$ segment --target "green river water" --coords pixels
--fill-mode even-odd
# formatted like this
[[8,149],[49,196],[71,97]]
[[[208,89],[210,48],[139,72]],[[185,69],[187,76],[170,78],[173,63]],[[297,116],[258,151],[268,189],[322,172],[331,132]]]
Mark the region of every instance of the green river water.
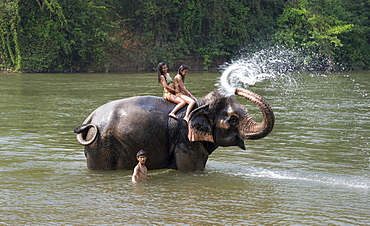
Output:
[[[0,225],[229,225],[370,225],[370,78],[369,71],[324,74],[314,73],[294,74],[266,79],[247,88],[265,97],[273,109],[276,119],[275,128],[269,136],[260,140],[245,140],[246,150],[235,147],[218,148],[210,157],[204,172],[196,173],[183,173],[173,170],[150,170],[149,180],[135,185],[131,183],[132,171],[93,171],[87,169],[82,146],[77,141],[73,131],[95,108],[112,100],[139,95],[162,96],[162,88],[157,82],[156,73],[114,74],[0,74]],[[185,84],[196,97],[201,97],[216,88],[221,73],[202,73],[190,71]],[[238,99],[258,121],[262,118],[257,107],[243,99]]]

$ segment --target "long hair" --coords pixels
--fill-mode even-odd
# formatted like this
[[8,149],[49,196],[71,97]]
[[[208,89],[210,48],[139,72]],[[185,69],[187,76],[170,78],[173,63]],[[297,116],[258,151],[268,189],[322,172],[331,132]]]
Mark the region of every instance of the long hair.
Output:
[[189,67],[185,65],[181,65],[178,70],[178,74],[180,74],[182,78],[182,79],[184,83],[185,77],[183,77],[182,72],[187,69],[188,71],[189,69]]
[[160,83],[160,76],[163,75],[162,67],[167,64],[164,62],[160,62],[158,65],[158,83]]

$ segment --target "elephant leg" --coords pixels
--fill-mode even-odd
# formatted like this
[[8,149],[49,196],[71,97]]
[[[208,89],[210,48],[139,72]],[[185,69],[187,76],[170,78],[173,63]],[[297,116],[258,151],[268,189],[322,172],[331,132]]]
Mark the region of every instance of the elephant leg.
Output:
[[[174,155],[176,165],[177,169],[183,172],[191,172],[202,171],[205,169],[205,165],[208,159],[208,152],[204,150],[202,149],[204,148],[197,148],[195,147],[190,149],[184,145],[183,144],[175,148]],[[191,145],[194,146],[200,146],[198,145]]]
[[111,137],[100,138],[101,142],[97,144],[93,144],[89,146],[85,146],[85,154],[87,161],[87,168],[94,170],[132,170],[137,163],[134,151],[131,155],[129,151],[128,153],[120,142],[115,137],[111,136]]

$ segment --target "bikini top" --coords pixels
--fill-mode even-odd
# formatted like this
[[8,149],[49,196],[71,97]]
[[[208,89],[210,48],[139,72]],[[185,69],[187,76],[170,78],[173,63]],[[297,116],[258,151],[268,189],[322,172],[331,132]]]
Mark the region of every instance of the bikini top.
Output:
[[164,76],[167,84],[173,83],[173,80],[171,78],[169,79],[165,76]]
[[[164,76],[166,83],[169,84],[173,83],[175,82],[171,79],[173,78],[169,78],[169,80],[165,75],[161,75]],[[169,92],[166,88],[165,86],[164,89],[164,93],[171,93],[173,92]]]

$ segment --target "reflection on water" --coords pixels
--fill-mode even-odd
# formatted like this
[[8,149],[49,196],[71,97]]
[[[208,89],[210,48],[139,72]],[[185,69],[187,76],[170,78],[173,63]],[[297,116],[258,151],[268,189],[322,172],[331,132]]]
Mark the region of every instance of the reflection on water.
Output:
[[[135,74],[0,74],[0,168],[1,172],[0,215],[0,224],[11,225],[63,225],[100,224],[112,225],[133,224],[200,224],[211,225],[240,224],[251,225],[290,224],[307,225],[362,225],[369,224],[370,198],[369,92],[370,81],[366,72],[349,72],[347,73],[290,75],[288,83],[286,77],[262,80],[248,88],[264,97],[273,108],[276,118],[275,128],[267,138],[254,141],[245,140],[247,150],[241,150],[237,147],[219,148],[211,155],[204,172],[187,174],[172,170],[160,170],[150,171],[150,180],[135,185],[131,183],[131,171],[91,171],[87,169],[82,146],[78,144],[72,130],[83,121],[92,110],[111,100],[137,95],[152,95],[161,96],[162,92],[155,73]],[[191,72],[185,83],[195,96],[200,97],[214,89],[220,74]],[[261,115],[256,106],[238,98],[255,118],[260,119]]]

